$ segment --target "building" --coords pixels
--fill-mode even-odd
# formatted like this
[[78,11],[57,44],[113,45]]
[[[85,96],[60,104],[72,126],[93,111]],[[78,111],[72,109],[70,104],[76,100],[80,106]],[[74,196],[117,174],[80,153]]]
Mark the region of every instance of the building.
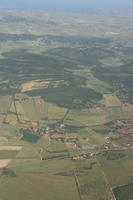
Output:
[[51,136],[52,141],[53,140],[60,141],[64,142],[65,140],[65,135],[57,133],[53,134]]

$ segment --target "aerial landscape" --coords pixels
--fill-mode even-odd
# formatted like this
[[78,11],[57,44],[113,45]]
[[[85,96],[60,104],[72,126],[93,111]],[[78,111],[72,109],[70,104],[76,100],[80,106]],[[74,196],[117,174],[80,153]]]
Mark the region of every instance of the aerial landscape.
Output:
[[52,10],[26,9],[14,8],[0,3],[0,200],[133,200],[133,22],[133,14],[132,9],[116,8],[93,10],[76,11],[59,9]]

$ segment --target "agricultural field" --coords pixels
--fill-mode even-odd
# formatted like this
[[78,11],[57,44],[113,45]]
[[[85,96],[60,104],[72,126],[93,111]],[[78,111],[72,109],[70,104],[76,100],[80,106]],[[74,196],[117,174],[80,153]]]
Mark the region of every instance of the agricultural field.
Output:
[[117,96],[115,96],[111,94],[112,95],[108,94],[105,94],[104,97],[103,104],[107,107],[120,107],[121,105],[120,101]]
[[132,32],[133,28],[130,18],[133,19],[133,13],[127,13],[127,17],[123,20],[123,13],[107,14],[108,13],[100,14],[62,13],[36,12],[32,11],[2,10],[0,13],[0,66],[0,200],[98,200],[133,200],[133,194],[133,86],[133,36]]
[[122,200],[126,198],[131,199],[132,199],[133,195],[132,190],[132,183],[127,185],[121,186],[119,187],[114,189],[114,191],[115,195],[118,200],[121,199]]
[[[121,183],[124,183],[125,185],[131,182],[133,174],[133,170],[132,167],[133,163],[132,156],[132,151],[127,152],[127,150],[120,150],[122,151],[116,150],[110,150],[102,153],[104,154],[98,158],[101,166],[104,170],[104,172],[109,182],[113,188],[124,184]],[[124,170],[124,175],[123,173]]]

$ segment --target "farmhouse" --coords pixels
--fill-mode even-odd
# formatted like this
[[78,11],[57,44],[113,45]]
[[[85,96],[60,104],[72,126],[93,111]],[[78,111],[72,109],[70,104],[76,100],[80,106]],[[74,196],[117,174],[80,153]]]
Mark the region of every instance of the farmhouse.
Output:
[[65,125],[64,124],[60,124],[60,128],[65,128]]
[[105,144],[111,144],[111,138],[110,137],[106,137],[104,138]]
[[71,159],[74,160],[84,160],[84,157],[82,156],[75,156]]
[[83,150],[94,150],[97,146],[96,145],[86,144],[82,144],[81,147]]
[[60,141],[64,142],[65,140],[65,135],[57,133],[56,133],[52,135],[51,134],[51,139],[58,141]]
[[83,160],[88,158],[89,157],[85,154],[81,154],[83,155],[80,155],[72,157],[72,160]]

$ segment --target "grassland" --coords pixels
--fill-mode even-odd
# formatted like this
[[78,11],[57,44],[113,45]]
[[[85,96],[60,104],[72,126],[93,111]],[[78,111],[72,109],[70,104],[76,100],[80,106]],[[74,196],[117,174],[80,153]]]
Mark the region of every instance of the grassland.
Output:
[[73,163],[76,165],[76,173],[78,177],[80,185],[80,188],[83,199],[87,200],[88,198],[93,199],[107,198],[111,197],[111,195],[108,190],[108,186],[107,186],[104,178],[100,168],[96,162],[94,161],[89,161],[89,163],[84,161],[79,161],[81,162],[77,162]]
[[1,152],[0,150],[0,159],[11,159],[15,157],[18,152],[19,151],[13,151],[9,150],[11,151],[8,150],[4,151],[6,150],[2,150]]
[[[51,199],[57,199],[62,198],[65,200],[72,199],[70,200],[75,199],[79,200],[78,195],[76,191],[76,187],[74,181],[74,179],[70,178],[59,177],[52,175],[45,174],[39,173],[25,173],[23,176],[15,179],[13,185],[11,180],[7,182],[5,182],[4,178],[3,180],[8,188],[9,187],[10,189],[7,196],[6,191],[2,186],[1,190],[1,194],[2,198],[8,198],[8,195],[10,195],[10,198],[15,199],[13,198],[17,199],[20,195],[20,199],[42,199],[42,196],[50,200]],[[12,192],[14,187],[17,189],[15,193]],[[64,196],[64,192],[66,195],[66,193],[69,195]],[[57,192],[58,190],[58,194]]]
[[98,125],[106,123],[106,113],[100,114],[102,113],[96,113],[94,114],[90,113],[88,109],[78,110],[78,109],[76,110],[71,110],[68,114],[66,120],[66,124],[81,126],[89,126]]

